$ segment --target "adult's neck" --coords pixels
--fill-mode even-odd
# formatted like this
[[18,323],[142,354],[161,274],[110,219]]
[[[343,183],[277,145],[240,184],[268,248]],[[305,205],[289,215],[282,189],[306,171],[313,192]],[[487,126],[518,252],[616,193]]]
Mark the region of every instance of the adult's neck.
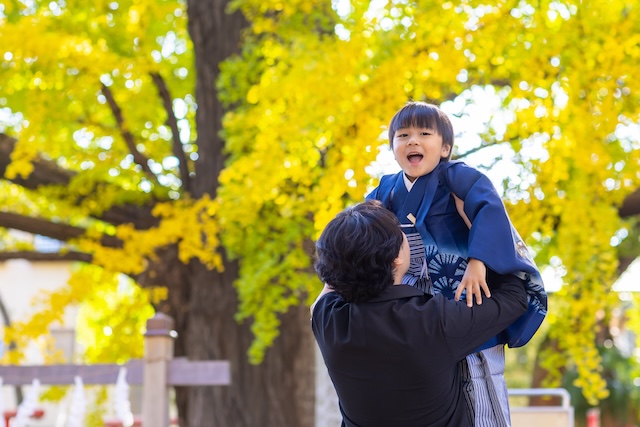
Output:
[[394,271],[393,277],[393,281],[394,285],[398,285],[402,284],[402,280],[406,272],[396,273]]

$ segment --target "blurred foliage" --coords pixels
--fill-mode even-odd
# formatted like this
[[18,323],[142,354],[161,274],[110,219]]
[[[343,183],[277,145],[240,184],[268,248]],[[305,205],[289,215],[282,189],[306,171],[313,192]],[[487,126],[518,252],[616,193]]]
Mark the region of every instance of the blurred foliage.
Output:
[[[602,425],[606,425],[610,427],[637,425],[640,421],[640,393],[637,383],[639,379],[634,374],[634,369],[637,374],[637,363],[634,358],[623,354],[617,347],[608,345],[597,347],[602,358],[603,376],[607,383],[607,388],[609,392],[609,396],[598,403]],[[563,379],[562,386],[568,390],[571,396],[571,403],[574,408],[576,426],[585,426],[587,410],[592,407],[582,394],[580,389],[575,386],[578,375],[576,369],[570,369]]]
[[[109,284],[118,273],[139,274],[160,247],[178,244],[181,262],[196,258],[213,268],[222,268],[216,249],[221,242],[240,263],[238,319],[252,318],[256,338],[249,357],[257,363],[278,334],[278,315],[321,286],[310,270],[310,243],[329,220],[346,205],[363,199],[380,172],[369,168],[386,142],[381,136],[390,118],[408,99],[427,100],[444,105],[452,101],[460,116],[473,115],[473,105],[482,101],[467,95],[478,88],[494,91],[501,108],[483,129],[481,146],[499,146],[511,150],[518,172],[504,182],[504,197],[514,223],[537,255],[539,266],[549,265],[561,274],[565,286],[554,296],[546,326],[560,351],[544,353],[543,365],[553,374],[548,384],[560,385],[562,368],[576,367],[576,384],[591,405],[610,395],[596,341],[600,323],[618,304],[611,287],[617,276],[618,246],[632,227],[616,215],[623,198],[639,187],[640,144],[637,135],[640,107],[640,9],[634,1],[557,0],[546,1],[506,0],[496,2],[423,0],[329,2],[316,0],[235,0],[231,6],[243,11],[250,23],[243,42],[243,53],[223,64],[218,86],[220,99],[227,104],[224,135],[228,159],[217,198],[193,200],[182,189],[166,116],[150,75],[163,75],[172,96],[183,148],[189,163],[197,158],[193,64],[184,3],[176,0],[13,2],[0,8],[0,106],[6,131],[19,139],[7,177],[30,174],[32,157],[41,155],[76,173],[69,186],[29,191],[17,188],[4,204],[22,215],[35,215],[85,227],[89,232],[72,245],[93,255]],[[117,203],[140,204],[159,200],[155,213],[161,224],[149,232],[89,219]],[[84,288],[70,286],[74,294],[50,295],[51,314],[38,318],[28,326],[40,332],[62,306],[103,295],[94,279]],[[149,158],[153,176],[137,166],[123,138],[123,130],[135,136],[137,150]],[[102,85],[111,91],[125,118],[124,125],[115,121]],[[108,249],[97,243],[105,232],[124,240],[123,250]],[[102,303],[104,320],[114,306]]]

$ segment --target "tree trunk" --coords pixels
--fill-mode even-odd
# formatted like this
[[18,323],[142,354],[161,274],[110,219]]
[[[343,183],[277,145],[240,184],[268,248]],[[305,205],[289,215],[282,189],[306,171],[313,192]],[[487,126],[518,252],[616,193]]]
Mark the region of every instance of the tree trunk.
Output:
[[175,357],[185,356],[192,360],[230,360],[232,373],[230,386],[176,388],[176,397],[181,427],[314,427],[315,388],[314,343],[311,331],[308,308],[301,304],[282,317],[281,333],[272,348],[268,350],[264,362],[257,366],[249,364],[247,352],[253,338],[248,321],[240,325],[234,318],[237,311],[237,298],[232,282],[237,276],[236,263],[227,261],[224,273],[207,270],[200,262],[192,261],[188,266],[179,261],[177,248],[173,246],[158,251],[158,258],[137,280],[146,287],[164,285],[169,289],[168,299],[158,305],[157,309],[173,316],[178,336],[175,345]]
[[220,64],[230,56],[241,52],[240,42],[242,32],[248,23],[240,11],[228,14],[229,0],[187,0],[189,34],[192,40],[194,52],[196,76],[195,96],[197,104],[196,119],[198,150],[198,157],[195,163],[195,179],[193,183],[193,197],[198,198],[205,194],[215,196],[218,184],[218,177],[224,166],[224,142],[221,137],[223,107],[218,98],[216,82],[220,72]]
[[[197,261],[190,262],[188,280],[182,283],[188,290],[181,289],[180,295],[189,297],[184,329],[177,331],[184,336],[184,352],[192,360],[221,359],[231,360],[231,386],[190,388],[187,400],[179,390],[178,399],[187,427],[312,427],[314,418],[314,346],[310,329],[308,309],[301,304],[282,317],[280,336],[268,351],[262,364],[258,366],[249,365],[247,351],[253,338],[249,323],[238,324],[235,319],[238,303],[233,283],[238,273],[237,264],[225,260],[225,272],[210,271]],[[196,101],[198,106],[196,114],[198,153],[192,190],[195,199],[208,194],[215,198],[220,173],[224,167],[223,141],[220,136],[223,109],[218,99],[215,83],[218,76],[220,63],[232,55],[240,52],[240,40],[246,21],[241,12],[227,13],[228,0],[188,0],[189,32],[193,43],[196,73]]]
[[189,359],[225,359],[231,361],[231,386],[190,388],[186,420],[189,427],[312,427],[314,420],[314,346],[309,324],[308,309],[301,304],[282,317],[281,332],[273,347],[269,349],[262,364],[255,366],[248,363],[247,351],[253,338],[248,324],[239,324],[233,319],[237,309],[236,293],[230,282],[236,277],[235,265],[229,262],[224,273],[206,270],[200,263],[191,263],[191,302],[188,310],[185,349]]
[[[541,343],[536,354],[536,359],[534,363],[534,368],[531,383],[531,388],[543,388],[543,382],[548,375],[548,371],[540,365],[541,358],[540,355],[543,350],[550,348],[557,349],[557,342],[551,339],[548,334],[547,334]],[[529,398],[529,406],[561,406],[561,398],[557,396],[533,396]],[[564,375],[564,368],[560,376]]]

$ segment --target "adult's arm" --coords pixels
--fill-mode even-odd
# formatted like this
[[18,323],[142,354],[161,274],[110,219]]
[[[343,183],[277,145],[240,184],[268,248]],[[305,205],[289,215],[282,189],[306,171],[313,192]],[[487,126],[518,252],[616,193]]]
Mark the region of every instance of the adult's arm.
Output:
[[523,280],[511,274],[501,275],[488,269],[488,280],[492,293],[492,297],[484,300],[483,304],[469,308],[463,302],[450,300],[443,298],[439,299],[440,307],[440,322],[444,338],[454,359],[460,360],[491,338],[500,333],[527,310],[527,297]]

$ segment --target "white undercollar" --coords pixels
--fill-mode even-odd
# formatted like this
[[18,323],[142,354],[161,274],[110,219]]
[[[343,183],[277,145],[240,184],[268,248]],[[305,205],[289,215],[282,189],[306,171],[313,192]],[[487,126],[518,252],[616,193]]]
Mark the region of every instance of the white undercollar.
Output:
[[413,182],[409,180],[405,173],[403,173],[403,178],[407,192],[410,192],[416,180],[413,181]]

